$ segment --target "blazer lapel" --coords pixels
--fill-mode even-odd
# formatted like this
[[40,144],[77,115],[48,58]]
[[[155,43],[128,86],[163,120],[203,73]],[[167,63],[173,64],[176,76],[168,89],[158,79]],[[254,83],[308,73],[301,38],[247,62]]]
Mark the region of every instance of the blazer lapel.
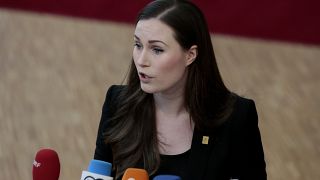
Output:
[[198,179],[202,179],[202,178],[207,167],[208,159],[209,159],[210,151],[215,141],[213,136],[212,135],[201,132],[195,128],[193,136],[190,154],[188,165],[188,175],[187,179],[193,180]]

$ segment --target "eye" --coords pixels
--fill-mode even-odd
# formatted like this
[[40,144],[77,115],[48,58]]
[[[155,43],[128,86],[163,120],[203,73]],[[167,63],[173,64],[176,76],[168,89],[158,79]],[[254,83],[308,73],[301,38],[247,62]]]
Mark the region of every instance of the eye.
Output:
[[134,45],[134,47],[138,48],[136,49],[141,49],[142,47],[142,46],[139,42],[135,42]]
[[156,47],[155,46],[152,50],[154,53],[158,55],[162,53],[163,51],[164,53],[164,50],[160,48]]

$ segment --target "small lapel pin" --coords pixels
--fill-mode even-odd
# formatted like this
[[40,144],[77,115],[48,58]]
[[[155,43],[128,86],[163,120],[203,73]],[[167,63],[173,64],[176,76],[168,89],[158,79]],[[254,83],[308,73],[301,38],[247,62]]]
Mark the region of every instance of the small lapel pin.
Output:
[[202,140],[202,144],[203,144],[207,145],[209,142],[209,136],[203,136]]

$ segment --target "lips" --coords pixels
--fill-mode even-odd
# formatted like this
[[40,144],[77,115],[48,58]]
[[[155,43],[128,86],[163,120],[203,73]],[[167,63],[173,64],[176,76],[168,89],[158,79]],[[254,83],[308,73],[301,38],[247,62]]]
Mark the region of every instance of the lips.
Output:
[[140,72],[138,73],[139,75],[140,82],[141,81],[145,83],[151,82],[150,81],[153,77],[150,76],[144,73]]
[[144,78],[151,78],[151,77],[145,74],[146,73],[139,72],[139,75]]

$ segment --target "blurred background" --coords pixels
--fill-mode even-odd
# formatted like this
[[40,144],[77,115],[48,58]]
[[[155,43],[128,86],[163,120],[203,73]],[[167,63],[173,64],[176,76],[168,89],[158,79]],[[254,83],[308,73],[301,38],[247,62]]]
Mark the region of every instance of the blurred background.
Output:
[[[149,0],[124,0],[120,1],[90,0],[0,0],[0,172],[2,179],[32,179],[32,165],[35,154],[40,148],[52,148],[58,152],[61,164],[60,180],[80,179],[82,170],[86,169],[93,156],[98,125],[107,88],[111,85],[122,83],[130,63],[133,44],[133,35],[135,18],[139,10],[147,4]],[[241,95],[255,100],[259,116],[259,122],[267,165],[268,179],[275,180],[313,180],[320,178],[320,112],[320,97],[318,93],[320,86],[320,13],[316,11],[320,6],[320,2],[313,0],[268,0],[219,1],[193,0],[203,11],[207,19],[219,67],[225,82],[231,90]]]

